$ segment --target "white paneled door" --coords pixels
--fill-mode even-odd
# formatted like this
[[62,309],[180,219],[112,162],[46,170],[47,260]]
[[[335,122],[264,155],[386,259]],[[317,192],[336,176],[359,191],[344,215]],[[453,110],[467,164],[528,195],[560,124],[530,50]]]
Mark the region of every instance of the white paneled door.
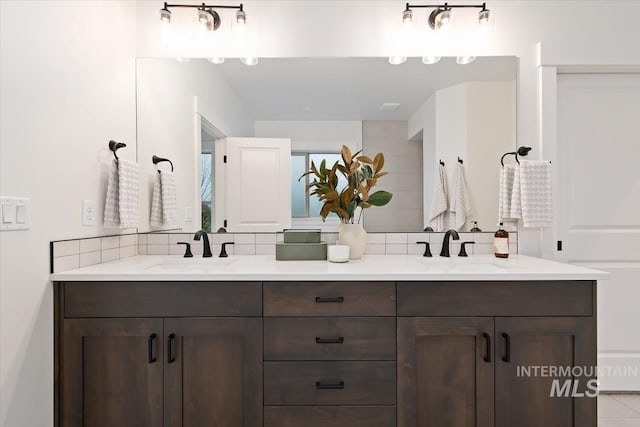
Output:
[[557,145],[558,201],[557,236],[562,242],[562,251],[557,255],[566,261],[612,272],[611,280],[600,282],[598,296],[598,342],[599,364],[604,369],[617,368],[622,370],[600,376],[602,390],[629,390],[640,391],[640,74],[560,74],[558,78],[558,141]]
[[227,159],[226,170],[227,229],[231,232],[275,232],[291,227],[291,140],[283,138],[234,138],[226,138]]

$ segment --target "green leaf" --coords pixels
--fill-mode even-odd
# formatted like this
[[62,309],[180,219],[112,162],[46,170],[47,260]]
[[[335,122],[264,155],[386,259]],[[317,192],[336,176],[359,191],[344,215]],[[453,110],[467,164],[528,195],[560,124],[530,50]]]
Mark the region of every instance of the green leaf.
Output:
[[368,203],[374,206],[383,206],[389,203],[389,202],[392,198],[392,194],[390,192],[384,191],[377,191],[369,196]]
[[351,218],[355,215],[354,214],[357,204],[356,200],[352,200],[347,207],[346,211],[350,219]]
[[323,159],[320,165],[320,171],[321,175],[325,176],[326,174],[326,159]]

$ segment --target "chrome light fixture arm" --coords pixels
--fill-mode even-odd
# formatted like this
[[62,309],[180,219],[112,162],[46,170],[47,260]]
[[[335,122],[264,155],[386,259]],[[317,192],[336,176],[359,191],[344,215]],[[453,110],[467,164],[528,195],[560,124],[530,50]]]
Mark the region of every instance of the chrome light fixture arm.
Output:
[[446,18],[448,21],[452,9],[465,8],[473,8],[480,9],[478,16],[478,21],[481,23],[488,22],[489,18],[489,9],[486,8],[486,3],[478,4],[450,4],[446,2],[442,4],[414,4],[406,3],[406,6],[403,12],[403,22],[410,22],[412,18],[411,13],[412,9],[421,8],[426,8],[433,9],[428,18],[428,24],[433,29],[438,29],[442,18]]

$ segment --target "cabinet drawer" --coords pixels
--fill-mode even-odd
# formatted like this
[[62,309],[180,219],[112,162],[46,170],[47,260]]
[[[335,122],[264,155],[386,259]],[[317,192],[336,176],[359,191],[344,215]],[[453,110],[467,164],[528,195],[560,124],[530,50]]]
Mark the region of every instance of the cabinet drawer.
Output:
[[64,286],[64,309],[65,317],[174,317],[197,316],[261,316],[261,284],[256,282],[100,282],[84,283],[80,282],[66,282]]
[[395,362],[370,362],[264,362],[264,400],[266,405],[395,405],[396,397],[396,371]]
[[396,348],[396,337],[395,318],[390,317],[348,318],[266,318],[264,324],[264,360],[395,360]]
[[372,406],[366,407],[352,406],[348,407],[332,406],[273,406],[264,408],[264,427],[271,427],[345,427],[396,427],[396,408],[392,406]]
[[283,317],[288,316],[298,317],[307,316],[395,316],[395,284],[391,282],[271,282],[264,284],[264,310],[265,316]]
[[516,282],[479,282],[410,282],[398,283],[398,316],[591,316],[593,312],[593,281],[538,281]]

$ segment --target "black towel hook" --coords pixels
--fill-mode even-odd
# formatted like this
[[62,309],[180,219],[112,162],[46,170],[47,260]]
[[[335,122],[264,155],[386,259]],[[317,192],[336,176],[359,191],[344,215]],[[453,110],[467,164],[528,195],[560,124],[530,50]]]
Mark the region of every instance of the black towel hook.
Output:
[[171,170],[172,172],[174,171],[174,167],[172,161],[166,158],[162,158],[155,155],[152,156],[152,161],[154,165],[156,165],[161,162],[169,162],[171,166]]
[[519,165],[519,162],[518,155],[523,156],[527,156],[529,152],[530,152],[532,148],[530,147],[522,146],[520,147],[519,147],[517,151],[512,152],[508,152],[506,153],[502,156],[500,161],[502,166],[504,166],[504,158],[508,155],[514,155],[516,161]]
[[126,144],[112,140],[110,140],[108,144],[110,151],[112,151],[116,160],[120,160],[119,159],[116,153],[118,149],[126,147]]
[[441,166],[445,166],[445,164],[441,159],[439,162]]
[[457,159],[460,164],[463,164],[463,160],[459,157]]

